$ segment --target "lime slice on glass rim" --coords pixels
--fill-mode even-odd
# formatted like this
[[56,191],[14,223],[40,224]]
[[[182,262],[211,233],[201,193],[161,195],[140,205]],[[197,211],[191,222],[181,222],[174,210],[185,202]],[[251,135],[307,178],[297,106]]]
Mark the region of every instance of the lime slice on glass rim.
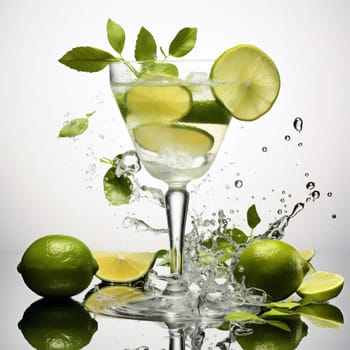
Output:
[[167,123],[179,120],[187,114],[191,108],[192,104],[192,96],[189,90],[185,86],[177,85],[174,81],[174,85],[162,84],[162,79],[158,82],[153,80],[147,83],[148,79],[141,85],[134,86],[126,93],[125,102],[130,116],[132,116],[134,124],[136,121],[140,124],[149,123]]
[[339,295],[343,288],[344,282],[344,277],[339,274],[323,271],[318,271],[302,282],[297,291],[298,294],[303,297],[310,297],[314,301],[319,302],[323,302],[333,298]]
[[193,156],[198,156],[206,154],[212,147],[214,143],[214,137],[204,130],[191,126],[180,125],[176,124],[172,125],[152,124],[148,124],[144,125],[140,125],[133,129],[134,137],[136,141],[142,148],[157,153],[162,153],[165,151],[177,153],[182,152],[187,153]]
[[252,121],[264,115],[273,105],[278,95],[280,88],[280,78],[279,73],[272,59],[260,49],[255,46],[248,44],[241,44],[226,51],[217,58],[214,63],[211,70],[210,77],[214,82],[212,89],[215,96],[231,113],[237,119],[244,121]]
[[93,256],[97,262],[99,267],[95,276],[105,282],[128,283],[137,281],[144,277],[150,270],[153,266],[157,257],[157,253],[144,252],[93,252]]

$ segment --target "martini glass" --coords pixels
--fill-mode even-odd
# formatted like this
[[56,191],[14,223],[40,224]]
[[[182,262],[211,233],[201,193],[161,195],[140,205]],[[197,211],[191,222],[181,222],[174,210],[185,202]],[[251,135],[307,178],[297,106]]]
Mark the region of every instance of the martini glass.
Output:
[[110,82],[113,93],[140,160],[147,171],[154,177],[169,185],[165,195],[165,202],[169,233],[170,274],[165,277],[166,286],[160,295],[149,295],[142,300],[122,305],[111,305],[105,313],[130,318],[157,320],[186,320],[198,317],[198,307],[183,277],[183,246],[189,198],[189,193],[186,188],[189,182],[204,175],[212,164],[220,147],[231,119],[230,113],[218,102],[213,93],[213,88],[219,84],[230,84],[230,82],[212,82],[209,77],[213,62],[208,60],[179,61],[166,63],[150,62],[110,63]]

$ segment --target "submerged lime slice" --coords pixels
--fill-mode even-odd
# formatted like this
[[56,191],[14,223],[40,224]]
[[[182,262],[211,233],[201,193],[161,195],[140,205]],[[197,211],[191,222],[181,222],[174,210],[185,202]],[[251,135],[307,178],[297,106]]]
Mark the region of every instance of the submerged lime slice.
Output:
[[103,281],[110,282],[116,282],[123,283],[137,281],[146,275],[152,267],[156,259],[156,253],[152,253],[146,252],[147,253],[131,252],[94,252],[93,255],[99,266],[96,276]]
[[126,105],[128,109],[128,113],[133,116],[133,120],[138,122],[139,124],[148,123],[167,123],[180,119],[188,113],[191,108],[192,102],[192,95],[188,89],[179,85],[170,85],[164,84],[152,85],[151,83],[148,85],[133,86],[126,94],[125,99]]
[[148,124],[136,127],[133,131],[136,142],[144,149],[158,153],[162,153],[166,152],[175,153],[182,152],[187,153],[193,156],[198,156],[207,153],[212,147],[214,143],[214,139],[212,135],[201,129],[195,127],[179,125],[168,125]]
[[342,290],[344,283],[344,277],[338,274],[329,272],[322,271],[318,271],[302,282],[297,291],[298,294],[303,297],[311,297],[313,301],[319,302],[323,302],[333,298],[339,295]]
[[268,111],[274,103],[278,95],[280,87],[280,78],[279,73],[274,63],[270,57],[260,49],[252,45],[247,44],[243,44],[234,47],[226,51],[215,61],[211,70],[210,77],[214,81],[213,92],[216,97],[232,114],[236,118],[245,121],[251,121],[257,119]]

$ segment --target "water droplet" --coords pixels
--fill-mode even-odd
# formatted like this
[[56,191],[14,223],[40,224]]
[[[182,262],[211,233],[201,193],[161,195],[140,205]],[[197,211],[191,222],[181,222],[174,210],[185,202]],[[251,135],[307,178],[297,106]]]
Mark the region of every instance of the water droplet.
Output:
[[307,171],[305,174],[305,177],[308,177],[309,175],[309,173]]
[[320,197],[320,192],[316,190],[311,193],[311,196],[314,202],[316,200]]
[[332,218],[335,219],[337,217],[336,214],[332,214]]
[[311,190],[315,188],[315,183],[313,182],[309,182],[306,184],[306,188],[309,190]]
[[300,147],[304,145],[302,144],[304,143],[300,142],[298,143],[298,147]]
[[230,214],[234,214],[235,210],[234,212],[234,209],[231,209],[229,210]]
[[227,189],[230,189],[230,187],[231,186],[227,185],[226,184],[225,189],[229,190]]
[[295,118],[295,119],[293,123],[293,126],[296,131],[301,132],[303,128],[303,120],[299,117]]
[[284,200],[286,199],[282,198],[281,197],[280,202],[284,203],[286,201]]
[[237,188],[241,188],[243,185],[243,181],[241,180],[236,180],[234,183],[235,187]]
[[293,217],[299,213],[300,211],[304,209],[304,204],[301,202],[297,203],[294,207],[292,213],[288,216],[288,220],[289,219]]
[[287,192],[284,190],[280,193],[285,194]]
[[280,216],[282,213],[282,209],[278,209],[277,212]]
[[263,147],[262,148],[262,152],[267,152],[267,147],[265,146]]
[[332,197],[333,193],[332,192],[328,192],[327,195],[328,197]]
[[284,137],[285,141],[290,141],[291,137],[288,135],[287,135]]

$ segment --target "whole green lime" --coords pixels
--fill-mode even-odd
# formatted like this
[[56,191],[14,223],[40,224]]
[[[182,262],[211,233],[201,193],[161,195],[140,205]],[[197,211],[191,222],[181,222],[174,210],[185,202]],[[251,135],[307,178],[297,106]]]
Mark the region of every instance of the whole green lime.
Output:
[[296,349],[301,341],[307,334],[307,325],[297,316],[295,317],[284,317],[277,320],[288,325],[291,331],[287,331],[268,324],[250,324],[246,326],[253,330],[252,334],[244,336],[236,336],[237,341],[244,350],[292,350]]
[[32,243],[25,251],[20,262],[17,267],[18,272],[22,275],[24,281],[30,289],[39,295],[46,297],[69,297],[77,294],[87,288],[98,268],[98,266],[89,249],[83,242],[73,237],[65,235],[49,235],[40,238]]
[[43,350],[55,350],[59,349],[70,350],[77,350],[82,348],[89,344],[93,336],[97,329],[97,323],[84,308],[81,304],[68,298],[62,299],[52,299],[44,298],[35,302],[26,309],[18,326],[28,343],[36,349]]
[[309,264],[294,247],[282,241],[281,240],[267,240],[255,241],[244,249],[241,254],[239,260],[235,266],[234,271],[235,278],[240,282],[244,281],[246,286],[262,289],[274,300],[283,300],[295,292],[303,280],[309,268]]

